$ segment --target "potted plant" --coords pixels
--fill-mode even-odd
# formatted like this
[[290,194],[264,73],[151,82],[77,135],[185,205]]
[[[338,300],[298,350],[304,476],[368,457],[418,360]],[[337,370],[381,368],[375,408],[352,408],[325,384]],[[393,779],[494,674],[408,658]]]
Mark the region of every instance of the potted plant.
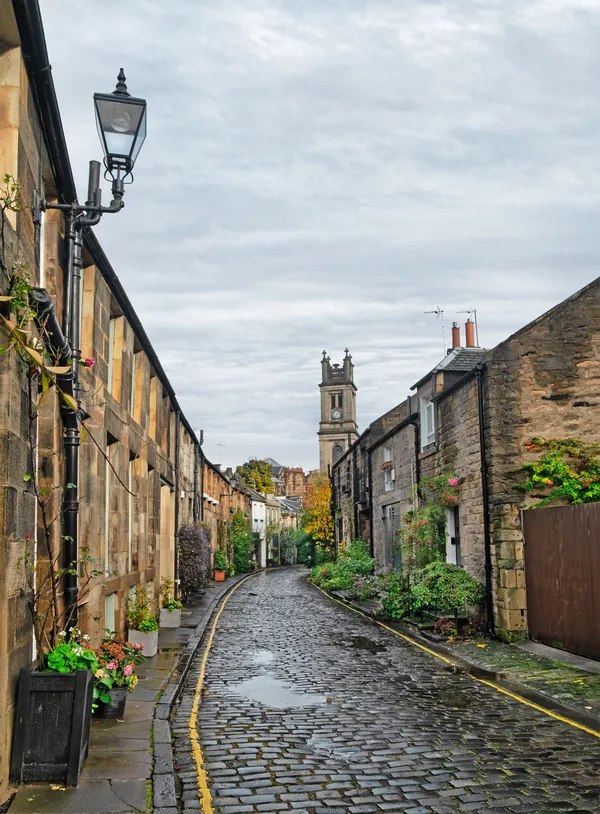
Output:
[[160,597],[161,595],[160,624],[160,628],[178,628],[181,623],[181,613],[182,603],[178,600],[174,598],[174,585],[172,580],[165,577],[161,579]]
[[137,643],[142,645],[144,654],[148,658],[155,656],[158,649],[158,626],[153,598],[148,595],[147,585],[137,584],[133,595],[128,602],[127,610],[128,642],[133,645]]
[[123,718],[128,693],[132,692],[138,681],[138,677],[135,673],[135,665],[145,661],[143,654],[143,645],[138,643],[131,644],[127,643],[122,635],[106,631],[110,634],[104,639],[96,652],[98,667],[95,672],[94,695],[95,706],[94,715],[99,718]]
[[226,557],[223,551],[218,550],[215,554],[214,559],[214,581],[225,581],[226,574],[226,570],[228,566]]
[[89,637],[72,626],[68,633],[64,631],[57,632],[57,643],[46,653],[41,653],[39,670],[21,669],[11,759],[10,775],[13,783],[45,781],[77,785],[80,769],[88,754],[94,683],[94,673],[98,668],[97,658],[89,643]]

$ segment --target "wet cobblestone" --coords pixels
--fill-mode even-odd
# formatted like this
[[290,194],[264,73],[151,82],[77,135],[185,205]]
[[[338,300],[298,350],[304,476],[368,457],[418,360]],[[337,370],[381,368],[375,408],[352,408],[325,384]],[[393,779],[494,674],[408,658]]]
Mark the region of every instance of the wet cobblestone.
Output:
[[[262,573],[234,592],[221,616],[208,660],[198,725],[215,811],[219,814],[253,814],[257,812],[288,812],[317,814],[395,812],[406,814],[450,814],[454,812],[521,813],[600,812],[600,741],[449,669],[431,656],[334,603],[307,584],[302,569]],[[198,810],[198,791],[187,726],[202,653],[198,654],[174,721],[175,759],[184,811]]]

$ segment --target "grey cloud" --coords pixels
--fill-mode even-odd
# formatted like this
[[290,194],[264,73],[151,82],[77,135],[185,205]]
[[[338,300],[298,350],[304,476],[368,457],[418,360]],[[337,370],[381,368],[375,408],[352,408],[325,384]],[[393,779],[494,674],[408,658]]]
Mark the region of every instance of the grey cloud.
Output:
[[[349,344],[356,363],[359,420],[362,426],[405,396],[411,384],[440,359],[443,349],[440,321],[423,313],[439,304],[445,311],[446,331],[459,310],[477,306],[482,344],[490,347],[596,276],[600,254],[597,220],[600,185],[598,77],[600,9],[596,0],[340,0],[230,0],[162,3],[157,0],[104,0],[102,4],[58,0],[43,7],[53,71],[74,167],[84,198],[87,161],[99,154],[91,108],[92,92],[110,89],[119,66],[125,67],[132,92],[149,98],[149,133],[122,214],[104,219],[97,232],[153,341],[192,424],[205,430],[208,453],[227,464],[257,453],[312,468],[317,462],[319,357],[324,347],[337,359]],[[85,69],[73,72],[73,54],[85,54]]]

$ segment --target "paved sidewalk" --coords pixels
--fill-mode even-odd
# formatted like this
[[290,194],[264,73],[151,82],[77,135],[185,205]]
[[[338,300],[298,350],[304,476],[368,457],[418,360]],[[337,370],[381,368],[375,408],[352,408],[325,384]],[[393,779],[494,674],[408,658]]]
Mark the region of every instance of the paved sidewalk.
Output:
[[131,812],[152,812],[153,804],[152,761],[158,762],[162,753],[166,772],[156,782],[154,793],[165,797],[173,782],[168,772],[171,749],[169,728],[166,721],[182,679],[218,599],[245,575],[219,583],[212,583],[203,594],[196,597],[182,610],[182,626],[177,629],[161,629],[159,636],[159,653],[138,668],[140,680],[128,700],[123,720],[92,720],[89,757],[81,773],[79,787],[70,789],[54,785],[32,785],[19,788],[8,814],[123,814]]

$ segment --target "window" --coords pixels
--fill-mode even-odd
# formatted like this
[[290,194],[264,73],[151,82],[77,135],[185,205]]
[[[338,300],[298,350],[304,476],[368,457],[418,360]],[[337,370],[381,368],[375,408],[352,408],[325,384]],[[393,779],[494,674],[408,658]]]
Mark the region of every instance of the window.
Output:
[[137,363],[138,353],[134,352],[132,356],[132,367],[131,386],[131,390],[130,413],[133,418],[135,414],[136,379]]
[[109,630],[111,632],[115,632],[115,593],[112,593],[105,596],[104,603],[104,628]]
[[383,466],[384,474],[384,489],[386,492],[394,489],[395,485],[395,470],[393,467],[393,456],[391,447],[384,447],[384,462]]
[[113,366],[114,358],[115,328],[115,316],[111,315],[109,323],[108,352],[108,369],[106,387],[109,393],[112,393]]
[[338,408],[342,408],[343,393],[331,393],[331,408],[334,409]]
[[435,405],[429,398],[420,397],[420,404],[421,452],[431,445],[435,443],[436,434],[435,419]]
[[335,465],[340,459],[344,453],[344,449],[342,445],[338,444],[334,444],[332,451],[332,461]]

